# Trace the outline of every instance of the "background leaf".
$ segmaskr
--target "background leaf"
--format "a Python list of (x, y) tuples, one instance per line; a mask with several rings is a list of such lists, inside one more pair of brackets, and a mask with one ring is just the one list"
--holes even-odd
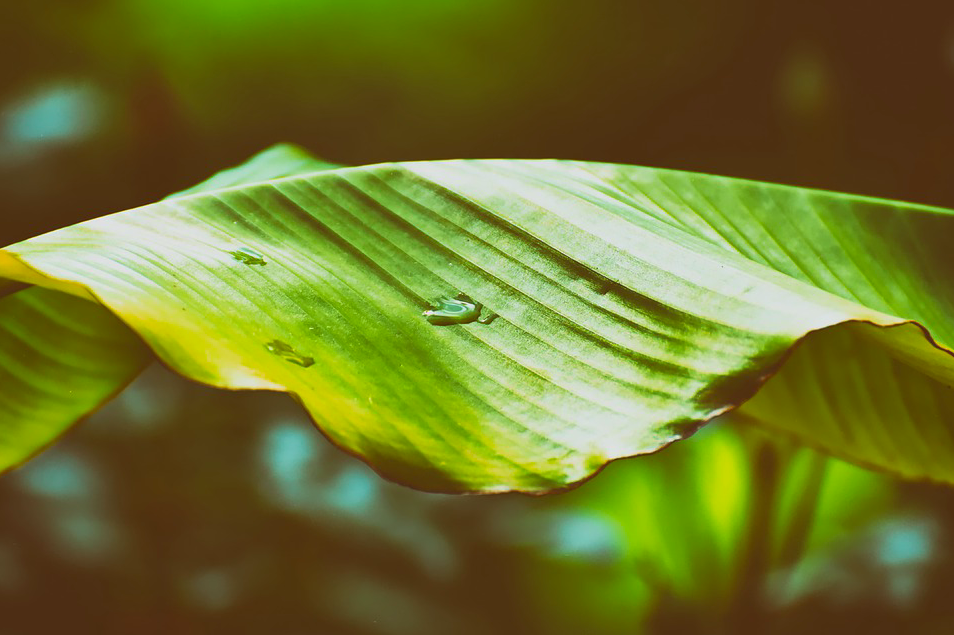
[[(0, 279), (0, 440), (0, 471), (16, 466), (50, 443), (73, 423), (99, 406), (129, 383), (153, 357), (129, 328), (98, 303), (56, 291)], [(233, 185), (323, 169), (332, 166), (289, 144), (280, 144), (266, 150), (239, 166), (219, 173), (195, 186), (172, 196), (179, 196)], [(34, 273), (17, 268), (32, 281)]]
[(0, 469), (16, 465), (28, 459), (78, 419), (98, 407), (122, 388), (141, 370), (149, 357), (146, 349), (134, 334), (109, 312), (97, 304), (66, 294), (39, 287), (31, 287), (0, 299), (0, 427)]

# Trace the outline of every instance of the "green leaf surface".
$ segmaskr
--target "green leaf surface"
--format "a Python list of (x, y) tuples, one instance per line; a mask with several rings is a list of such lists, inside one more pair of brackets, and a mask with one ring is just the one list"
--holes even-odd
[[(73, 288), (69, 291), (84, 298), (7, 279), (0, 279), (0, 472), (18, 465), (51, 442), (76, 421), (94, 410), (129, 383), (153, 357), (135, 334), (109, 311), (81, 289)], [(250, 182), (336, 167), (314, 158), (295, 146), (282, 143), (262, 152), (240, 166), (218, 173), (206, 181), (174, 196), (180, 196)], [(37, 281), (37, 274), (12, 261), (9, 266), (20, 271), (25, 280)], [(56, 288), (63, 288), (62, 283), (49, 283)]]
[(578, 482), (614, 458), (651, 452), (692, 433), (699, 424), (742, 404), (745, 414), (832, 453), (913, 477), (954, 481), (952, 355), (934, 342), (952, 342), (950, 263), (943, 254), (954, 221), (948, 210), (702, 175), (628, 166), (560, 161), (425, 161), (344, 168), (198, 192), (77, 225), (11, 246), (0, 254), (0, 275), (79, 294), (89, 290), (139, 334), (164, 362), (192, 379), (223, 387), (280, 390), (295, 394), (330, 438), (390, 478), (424, 489), (444, 491), (547, 491)]

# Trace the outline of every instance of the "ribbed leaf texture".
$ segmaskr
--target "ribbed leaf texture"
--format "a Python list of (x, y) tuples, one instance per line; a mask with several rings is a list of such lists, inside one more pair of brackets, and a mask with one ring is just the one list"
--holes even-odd
[[(838, 456), (914, 478), (954, 482), (954, 360), (946, 344), (953, 341), (951, 284), (954, 263), (944, 254), (954, 231), (953, 212), (937, 208), (704, 175), (630, 166), (560, 161), (440, 161), (339, 168), (305, 159), (298, 149), (282, 146), (177, 197), (46, 234), (0, 251), (0, 276), (56, 290), (45, 295), (95, 310), (94, 299), (120, 318), (162, 361), (189, 378), (222, 387), (289, 391), (299, 399), (328, 437), (390, 478), (423, 489), (448, 492), (549, 491), (581, 481), (611, 459), (655, 451), (730, 409)], [(27, 456), (128, 379), (128, 371), (101, 381), (97, 399), (75, 400), (45, 438), (20, 436), (19, 410), (1, 414), (7, 466)], [(74, 336), (51, 326), (51, 345), (35, 367), (16, 370), (0, 390), (41, 406), (43, 391), (29, 391), (36, 376), (64, 372), (55, 349)], [(104, 346), (104, 356), (138, 346)], [(96, 354), (82, 355), (87, 364), (103, 364)], [(115, 323), (95, 332), (124, 333)], [(11, 293), (2, 302), (14, 301), (29, 290)], [(11, 319), (0, 303), (0, 325)]]

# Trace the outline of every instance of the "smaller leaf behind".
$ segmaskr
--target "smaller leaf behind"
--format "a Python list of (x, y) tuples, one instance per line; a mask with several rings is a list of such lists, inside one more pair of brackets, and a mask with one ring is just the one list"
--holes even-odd
[(97, 304), (60, 292), (34, 286), (0, 299), (0, 470), (22, 463), (51, 442), (77, 420), (97, 408), (124, 386), (142, 369), (150, 356), (138, 337), (116, 317)]
[[(82, 290), (62, 282), (61, 291), (0, 278), (0, 472), (17, 466), (51, 443), (77, 421), (99, 407), (126, 386), (154, 356), (132, 330), (99, 303), (76, 296), (91, 297)], [(288, 144), (279, 144), (260, 153), (242, 165), (218, 173), (202, 183), (169, 197), (183, 196), (240, 184), (336, 167), (309, 155), (299, 148)], [(4, 262), (8, 267), (15, 268), (26, 278), (48, 286), (57, 284), (15, 262)]]

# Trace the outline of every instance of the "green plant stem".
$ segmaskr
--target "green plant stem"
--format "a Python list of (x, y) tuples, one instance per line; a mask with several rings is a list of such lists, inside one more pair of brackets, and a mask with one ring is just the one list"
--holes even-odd
[(795, 566), (802, 556), (813, 526), (818, 506), (820, 492), (825, 479), (828, 463), (828, 458), (814, 452), (810, 452), (808, 471), (805, 482), (792, 514), (791, 523), (787, 529), (776, 566), (781, 569), (789, 569)]
[(8, 280), (0, 280), (0, 298), (4, 297), (28, 288), (33, 285), (25, 283)]
[(753, 493), (740, 568), (736, 594), (724, 621), (725, 633), (735, 635), (759, 635), (765, 633), (768, 614), (763, 590), (770, 563), (771, 529), (775, 511), (782, 464), (780, 451), (773, 443), (764, 443), (758, 448), (753, 483)]

